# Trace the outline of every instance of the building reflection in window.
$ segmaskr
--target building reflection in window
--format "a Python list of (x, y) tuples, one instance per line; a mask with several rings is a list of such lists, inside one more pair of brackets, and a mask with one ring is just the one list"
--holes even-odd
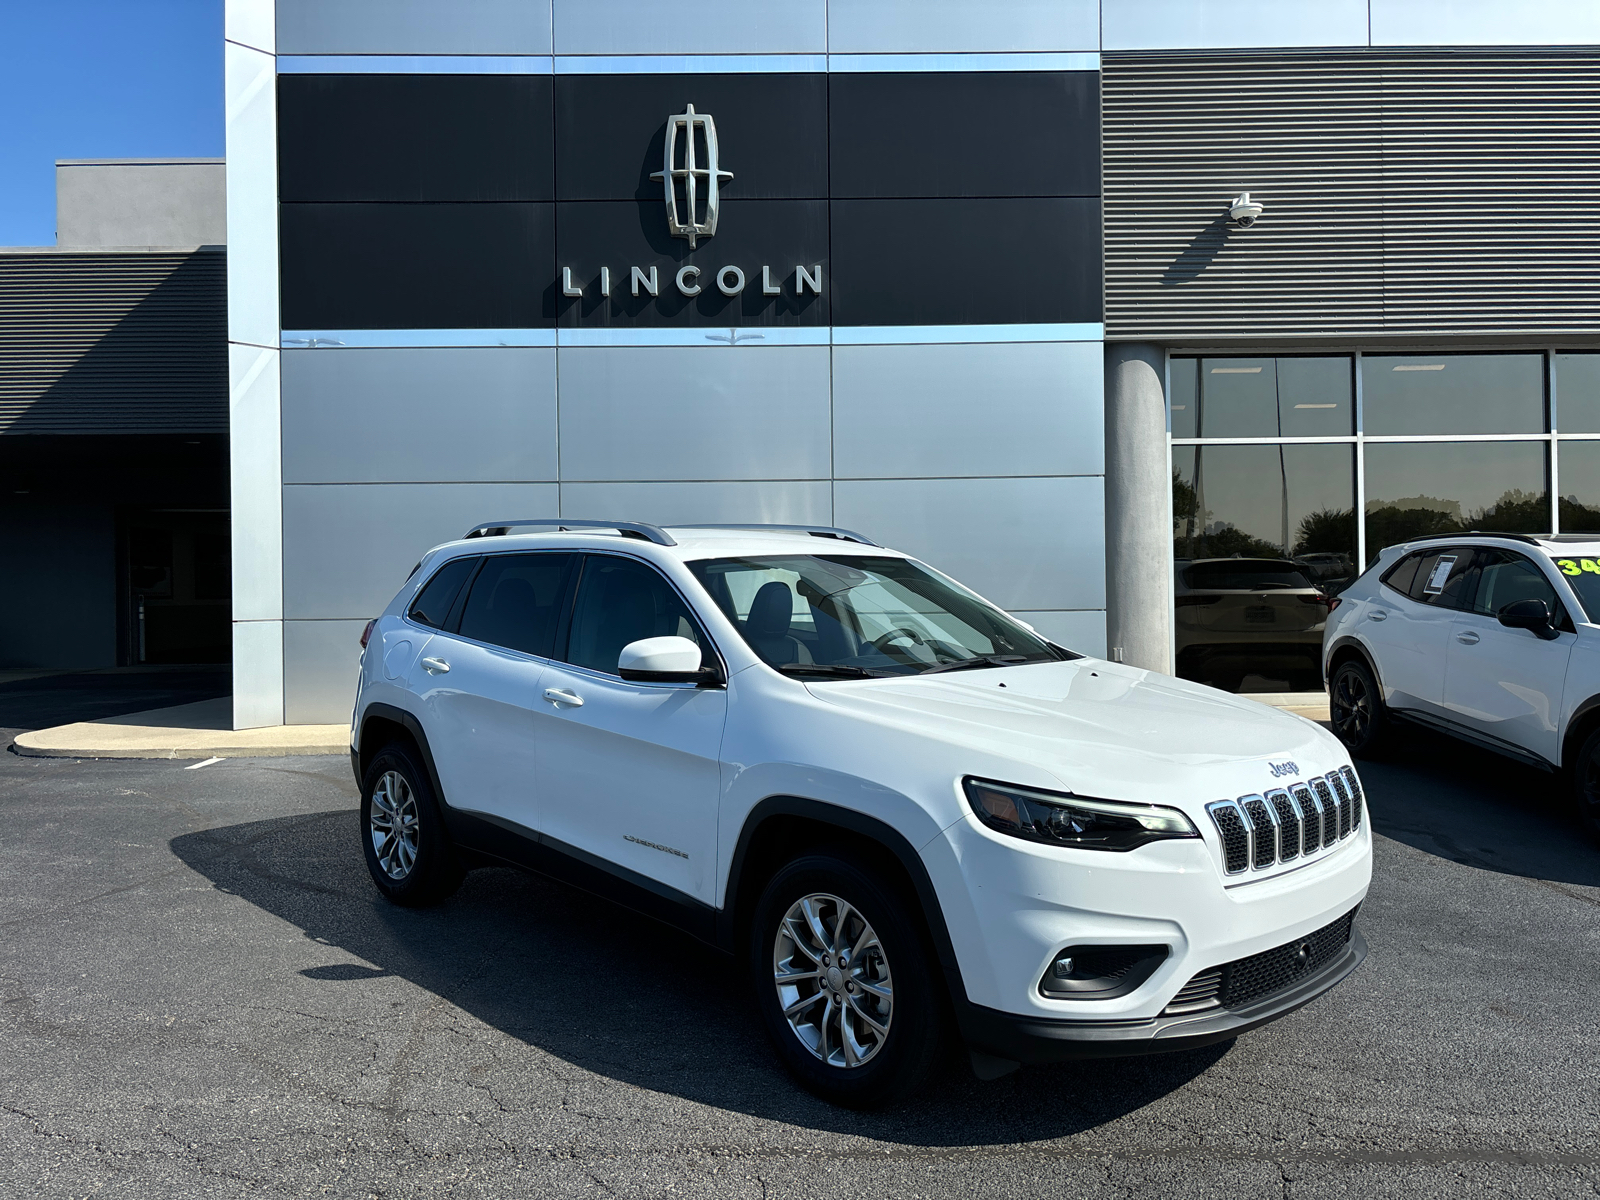
[(1515, 441), (1511, 442), (1450, 442), (1368, 443), (1365, 449), (1366, 543), (1369, 562), (1375, 560), (1382, 548), (1422, 536), (1475, 530), (1501, 532), (1548, 533), (1551, 525), (1545, 441)]
[(1173, 504), (1178, 675), (1234, 691), (1309, 690), (1320, 686), (1320, 652), (1328, 600), (1355, 575), (1356, 537), (1353, 446), (1328, 444), (1174, 446)]

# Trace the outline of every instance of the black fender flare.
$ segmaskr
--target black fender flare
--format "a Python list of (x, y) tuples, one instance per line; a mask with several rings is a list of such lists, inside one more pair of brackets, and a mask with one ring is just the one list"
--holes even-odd
[(717, 943), (726, 950), (738, 952), (739, 921), (744, 917), (737, 908), (748, 850), (756, 832), (771, 817), (792, 816), (836, 827), (875, 842), (893, 855), (909, 878), (921, 908), (938, 963), (942, 970), (958, 1022), (965, 1033), (972, 1004), (968, 999), (960, 968), (938, 896), (921, 856), (902, 833), (877, 818), (829, 803), (795, 796), (771, 796), (757, 803), (747, 814), (736, 843), (728, 873), (724, 904), (717, 914)]
[[(1346, 649), (1353, 649), (1362, 660), (1378, 684), (1380, 700), (1384, 694), (1382, 675), (1370, 651), (1358, 638), (1350, 635), (1344, 635), (1335, 640), (1324, 652), (1323, 660), (1325, 664)], [(1325, 666), (1325, 685), (1331, 685), (1331, 676), (1327, 675)]]
[(368, 722), (375, 717), (401, 726), (413, 739), (423, 760), (434, 795), (448, 813), (450, 806), (441, 782), (426, 734), (420, 721), (414, 714), (399, 707), (375, 701), (362, 711), (355, 744), (351, 749), (352, 765), (358, 788), (364, 785), (362, 759), (365, 752), (364, 744)]
[(1573, 733), (1579, 728), (1600, 709), (1600, 693), (1587, 698), (1575, 707), (1567, 721), (1560, 748), (1560, 766), (1564, 769), (1570, 766), (1570, 755), (1580, 747), (1574, 745)]

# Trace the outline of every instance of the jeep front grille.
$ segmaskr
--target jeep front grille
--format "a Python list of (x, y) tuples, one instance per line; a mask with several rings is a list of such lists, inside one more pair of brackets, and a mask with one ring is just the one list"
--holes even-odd
[(1351, 835), (1361, 825), (1363, 804), (1361, 785), (1352, 767), (1345, 767), (1326, 776), (1295, 783), (1289, 787), (1212, 803), (1206, 806), (1221, 838), (1226, 875), (1239, 875), (1252, 869), (1261, 870), (1330, 848)]

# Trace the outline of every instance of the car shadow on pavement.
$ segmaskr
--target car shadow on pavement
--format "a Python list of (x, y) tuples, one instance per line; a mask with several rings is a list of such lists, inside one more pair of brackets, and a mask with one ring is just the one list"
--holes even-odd
[(586, 1070), (638, 1087), (797, 1126), (920, 1146), (1007, 1144), (1057, 1138), (1096, 1128), (1158, 1100), (1195, 1079), (1227, 1053), (1231, 1043), (1171, 1054), (1025, 1068), (999, 1080), (980, 1084), (956, 1057), (908, 1103), (883, 1113), (854, 1113), (820, 1102), (795, 1086), (778, 1064), (755, 1017), (743, 975), (733, 960), (666, 926), (544, 878), (505, 868), (473, 871), (455, 896), (434, 909), (409, 910), (389, 905), (373, 889), (360, 853), (357, 813), (343, 810), (229, 826), (177, 837), (170, 844), (178, 858), (217, 886), (300, 928), (307, 937), (362, 961), (309, 968), (298, 973), (329, 988), (357, 988), (391, 974), (437, 995), (479, 1021)]
[(1379, 759), (1357, 762), (1375, 832), (1441, 858), (1482, 869), (1548, 881), (1600, 887), (1600, 846), (1587, 836), (1571, 811), (1565, 778), (1433, 732), (1409, 726), (1395, 731), (1393, 743)]

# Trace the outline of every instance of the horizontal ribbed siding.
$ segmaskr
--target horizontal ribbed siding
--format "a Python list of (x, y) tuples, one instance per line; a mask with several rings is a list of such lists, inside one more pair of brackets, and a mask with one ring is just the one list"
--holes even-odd
[[(1107, 336), (1163, 338), (1391, 335), (1550, 335), (1600, 332), (1600, 54), (1283, 53), (1268, 55), (1105, 55), (1103, 63)], [(1229, 200), (1247, 189), (1267, 210), (1253, 229), (1228, 229), (1224, 218)]]
[(0, 434), (226, 432), (228, 425), (225, 254), (215, 252), (182, 253), (0, 255)]

